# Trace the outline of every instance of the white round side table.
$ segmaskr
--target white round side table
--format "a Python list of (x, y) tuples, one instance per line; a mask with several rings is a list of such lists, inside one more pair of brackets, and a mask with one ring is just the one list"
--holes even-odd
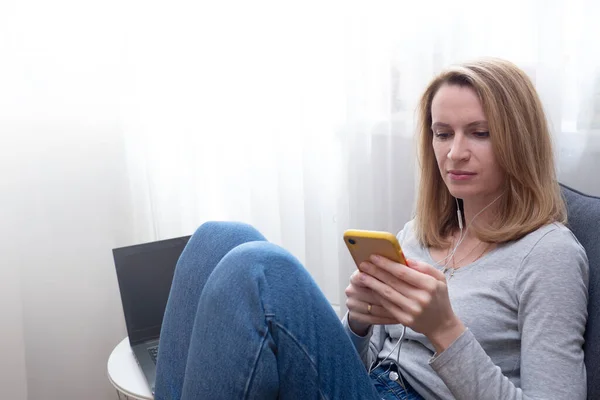
[(116, 389), (120, 399), (153, 400), (154, 398), (143, 374), (137, 363), (130, 346), (127, 336), (114, 349), (109, 357), (107, 366), (108, 378), (111, 383)]

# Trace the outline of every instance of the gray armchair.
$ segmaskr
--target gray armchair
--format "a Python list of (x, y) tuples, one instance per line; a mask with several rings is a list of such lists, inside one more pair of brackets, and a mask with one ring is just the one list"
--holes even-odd
[(568, 217), (568, 225), (586, 251), (589, 261), (590, 272), (589, 281), (589, 292), (588, 319), (586, 328), (584, 349), (585, 353), (585, 361), (587, 373), (588, 399), (600, 399), (600, 197), (590, 196), (561, 184), (563, 195), (567, 203)]

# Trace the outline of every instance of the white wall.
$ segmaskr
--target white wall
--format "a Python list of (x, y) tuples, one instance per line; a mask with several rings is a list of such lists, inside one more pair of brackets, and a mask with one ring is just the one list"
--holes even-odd
[(130, 222), (131, 208), (119, 111), (125, 37), (122, 19), (127, 19), (116, 0), (97, 2), (23, 0), (0, 2), (0, 255), (0, 282), (1, 348), (0, 398), (5, 399), (113, 399), (117, 396), (106, 378), (106, 362), (112, 348), (126, 335), (111, 251), (113, 247), (129, 244), (133, 241)]
[(6, 332), (12, 348), (3, 364), (11, 366), (6, 387), (16, 390), (11, 399), (24, 399), (27, 392), (29, 399), (114, 399), (115, 394), (106, 377), (106, 361), (113, 347), (126, 335), (111, 250), (115, 247), (132, 243), (128, 184), (126, 178), (124, 152), (118, 125), (86, 126), (82, 124), (47, 122), (36, 126), (16, 125), (11, 128), (18, 138), (9, 142), (13, 155), (10, 169), (4, 170), (12, 180), (11, 194), (2, 209), (9, 211), (10, 231), (2, 231), (2, 242), (10, 241), (9, 268), (2, 269), (11, 290), (2, 293), (2, 300), (11, 305)]
[[(18, 230), (18, 223), (15, 213), (9, 211), (9, 207), (15, 204), (15, 199), (12, 195), (17, 184), (14, 180), (15, 176), (3, 172), (0, 181), (0, 222), (0, 253), (2, 257), (0, 263), (0, 351), (2, 357), (0, 364), (0, 386), (2, 390), (3, 398), (18, 400), (25, 400), (27, 396), (27, 391), (25, 365), (25, 349), (23, 333), (23, 327), (19, 270), (19, 258), (14, 250), (16, 245), (13, 235)], [(0, 152), (0, 171), (7, 171), (8, 152), (6, 147), (1, 147)]]

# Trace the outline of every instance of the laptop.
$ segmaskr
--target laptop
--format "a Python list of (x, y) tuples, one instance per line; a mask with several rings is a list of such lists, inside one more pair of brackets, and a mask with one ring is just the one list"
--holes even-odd
[(189, 240), (190, 236), (175, 238), (113, 249), (113, 255), (128, 335), (131, 348), (153, 394), (154, 390), (156, 373), (156, 359), (158, 352), (158, 346), (163, 317), (167, 302), (176, 265), (183, 250)]

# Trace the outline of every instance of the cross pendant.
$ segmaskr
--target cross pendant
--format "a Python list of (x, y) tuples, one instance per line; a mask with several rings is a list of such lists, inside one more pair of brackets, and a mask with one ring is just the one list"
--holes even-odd
[(450, 270), (451, 271), (449, 276), (447, 280), (449, 280), (453, 277), (456, 270), (454, 268), (448, 267), (444, 267), (443, 271), (443, 274), (447, 274), (445, 273)]

